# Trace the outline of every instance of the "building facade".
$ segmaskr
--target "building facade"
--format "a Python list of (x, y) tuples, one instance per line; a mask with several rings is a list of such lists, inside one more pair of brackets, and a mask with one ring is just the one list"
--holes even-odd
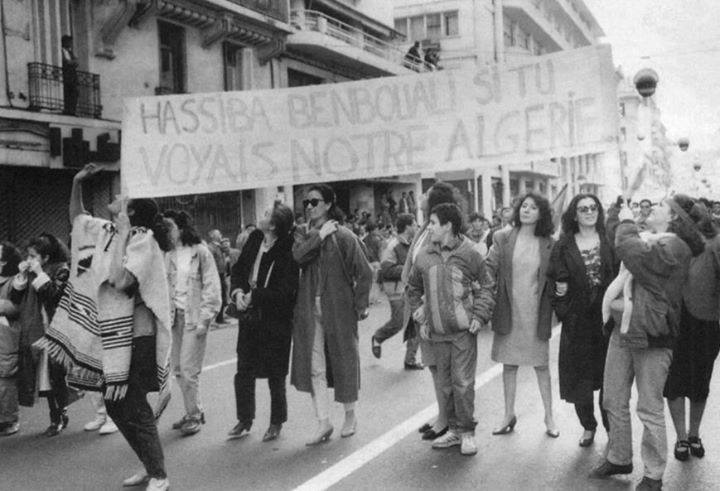
[[(0, 93), (0, 238), (21, 242), (45, 230), (66, 239), (69, 234), (67, 206), (73, 174), (87, 162), (99, 162), (105, 169), (86, 193), (87, 206), (97, 215), (106, 215), (105, 206), (119, 190), (121, 126), (124, 97), (291, 87), (414, 73), (405, 61), (401, 34), (394, 29), (392, 3), (382, 0), (150, 0), (31, 0), (4, 2), (0, 81), (4, 89)], [(161, 198), (161, 207), (185, 209), (194, 215), (201, 233), (217, 227), (232, 238), (242, 224), (254, 223), (277, 199), (293, 205), (304, 188), (287, 185), (236, 192)], [(420, 176), (337, 184), (342, 206), (347, 212), (359, 207), (374, 212), (383, 193), (420, 188)], [(67, 45), (63, 46), (63, 36), (72, 36)]]
[[(438, 51), (442, 69), (459, 69), (465, 67), (480, 67), (490, 64), (502, 64), (509, 66), (525, 63), (535, 56), (593, 45), (605, 34), (583, 0), (394, 0), (395, 6), (394, 28), (407, 36), (407, 47), (418, 40), (424, 48)], [(599, 192), (604, 179), (601, 172), (605, 159), (603, 154), (560, 155), (547, 161), (516, 162), (499, 166), (491, 163), (479, 164), (476, 168), (436, 176), (451, 181), (467, 193), (474, 208), (487, 214), (501, 206), (510, 204), (512, 199), (531, 190), (553, 197), (566, 185), (571, 192), (588, 191)]]

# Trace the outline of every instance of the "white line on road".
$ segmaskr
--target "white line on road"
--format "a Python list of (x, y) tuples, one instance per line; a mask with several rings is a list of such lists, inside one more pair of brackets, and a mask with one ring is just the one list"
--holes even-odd
[[(354, 472), (413, 432), (419, 427), (437, 414), (438, 407), (436, 403), (422, 410), (334, 465), (297, 487), (294, 491), (311, 491), (324, 490), (328, 488)], [(476, 379), (475, 389), (478, 389), (488, 383), (502, 372), (502, 365), (498, 364), (479, 375)]]
[(233, 364), (237, 362), (237, 358), (233, 358), (228, 360), (227, 360), (210, 365), (203, 367), (203, 371), (207, 371), (222, 367), (228, 365)]

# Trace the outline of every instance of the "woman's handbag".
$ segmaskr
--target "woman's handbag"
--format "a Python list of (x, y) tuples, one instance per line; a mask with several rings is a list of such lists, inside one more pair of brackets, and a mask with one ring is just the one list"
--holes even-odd
[[(260, 309), (254, 306), (249, 306), (246, 310), (242, 311), (238, 310), (235, 301), (229, 303), (225, 310), (225, 314), (238, 320), (238, 325), (257, 324), (262, 320), (262, 317)], [(264, 288), (268, 286), (271, 274), (273, 270), (275, 262), (273, 261), (270, 266), (267, 273)]]

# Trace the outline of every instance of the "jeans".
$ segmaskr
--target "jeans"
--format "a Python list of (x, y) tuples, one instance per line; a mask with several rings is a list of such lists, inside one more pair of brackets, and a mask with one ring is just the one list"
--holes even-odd
[(57, 424), (61, 422), (62, 418), (66, 411), (68, 405), (69, 393), (65, 378), (66, 372), (63, 366), (49, 359), (49, 365), (50, 391), (46, 394), (49, 410), (51, 423)]
[(112, 419), (144, 466), (147, 473), (151, 478), (162, 479), (166, 477), (163, 452), (153, 411), (146, 399), (148, 385), (153, 385), (146, 378), (156, 376), (155, 371), (156, 358), (154, 337), (150, 336), (133, 338), (133, 347), (127, 393), (123, 399), (115, 401), (105, 400), (107, 413)]
[[(389, 298), (389, 302), (391, 311), (391, 318), (386, 324), (376, 330), (373, 336), (378, 343), (382, 343), (386, 340), (399, 332), (403, 329), (404, 307), (405, 303), (403, 297), (395, 298)], [(419, 344), (418, 336), (415, 335), (407, 340), (407, 344), (405, 358), (405, 363), (410, 364), (416, 363), (416, 355)], [(411, 318), (410, 322), (413, 322)]]
[[(317, 419), (321, 421), (329, 418), (330, 405), (329, 392), (327, 385), (326, 371), (325, 342), (324, 330), (322, 323), (322, 313), (319, 295), (316, 299), (314, 312), (315, 326), (315, 335), (313, 344), (311, 364), (311, 373), (312, 395), (314, 405)], [(351, 411), (355, 409), (355, 402), (343, 404), (346, 412)]]
[(441, 398), (437, 403), (446, 407), (448, 423), (451, 429), (459, 433), (474, 433), (475, 423), (474, 419), (475, 381), (475, 374), (477, 363), (477, 339), (475, 335), (468, 332), (462, 332), (453, 341), (435, 341), (431, 342), (436, 361), (438, 386)]
[(609, 438), (605, 454), (608, 461), (615, 464), (624, 465), (632, 463), (632, 435), (629, 403), (633, 379), (635, 379), (638, 393), (637, 414), (644, 427), (641, 446), (641, 454), (644, 465), (645, 476), (654, 479), (662, 479), (666, 465), (668, 453), (664, 409), (663, 391), (672, 357), (672, 350), (668, 348), (648, 348), (642, 349), (621, 347), (618, 330), (616, 327), (611, 336), (605, 364), (603, 406), (607, 412), (610, 425)]
[[(234, 380), (236, 403), (237, 419), (241, 422), (252, 422), (255, 417), (255, 397), (256, 379), (253, 372), (253, 367), (247, 363), (239, 360)], [(270, 423), (279, 425), (285, 423), (287, 418), (286, 382), (285, 377), (269, 377), (268, 382), (271, 399), (271, 410)]]
[(19, 407), (18, 396), (17, 379), (14, 377), (0, 377), (0, 425), (17, 422), (19, 418)]
[[(575, 410), (579, 420), (584, 430), (591, 431), (595, 431), (598, 424), (594, 414), (594, 403), (585, 404), (575, 403)], [(607, 411), (602, 407), (603, 393), (601, 388), (599, 398), (602, 423), (606, 431), (609, 431), (609, 425)]]
[(207, 337), (207, 330), (204, 334), (198, 335), (195, 327), (188, 328), (185, 324), (185, 314), (183, 310), (176, 309), (172, 332), (172, 342), (171, 361), (174, 374), (182, 393), (186, 415), (192, 417), (199, 417), (203, 411), (199, 391), (199, 376), (201, 372), (206, 349)]

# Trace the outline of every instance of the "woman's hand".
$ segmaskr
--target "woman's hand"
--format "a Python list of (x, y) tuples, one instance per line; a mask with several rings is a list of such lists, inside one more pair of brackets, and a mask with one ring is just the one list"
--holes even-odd
[(469, 331), (471, 334), (475, 334), (479, 332), (480, 331), (482, 327), (482, 323), (477, 319), (473, 319), (470, 324)]
[(238, 311), (243, 312), (247, 309), (248, 305), (245, 300), (245, 296), (244, 292), (240, 291), (235, 295), (235, 300), (236, 306)]
[(28, 265), (28, 270), (36, 275), (38, 275), (43, 272), (42, 267), (39, 260), (35, 259), (30, 259), (27, 261)]
[(566, 282), (556, 282), (555, 285), (555, 290), (556, 296), (561, 297), (565, 296), (567, 294), (568, 288), (568, 283)]
[(319, 233), (320, 239), (323, 240), (329, 235), (337, 231), (337, 227), (338, 225), (337, 221), (333, 220), (327, 220), (321, 227)]
[(101, 168), (97, 164), (89, 163), (84, 166), (74, 177), (74, 180), (79, 181), (83, 181), (92, 176), (100, 172)]

